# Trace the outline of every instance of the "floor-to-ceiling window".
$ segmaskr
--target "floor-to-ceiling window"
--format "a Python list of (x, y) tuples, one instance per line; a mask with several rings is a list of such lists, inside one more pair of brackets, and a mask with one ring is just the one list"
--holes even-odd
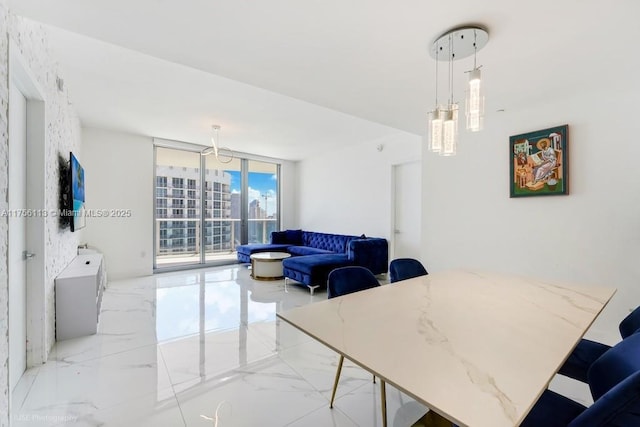
[(200, 248), (199, 233), (201, 221), (200, 200), (201, 185), (200, 174), (200, 153), (161, 147), (156, 147), (155, 190), (155, 254), (156, 268), (177, 265), (197, 264), (201, 262), (200, 257)]
[(182, 144), (180, 148), (156, 146), (155, 151), (155, 269), (168, 269), (199, 264), (232, 262), (236, 260), (235, 249), (238, 244), (268, 242), (270, 233), (279, 228), (279, 164), (237, 157), (228, 163), (221, 163), (213, 156), (201, 156), (198, 151), (188, 149), (189, 145)]
[(248, 160), (248, 243), (265, 243), (269, 241), (271, 232), (278, 229), (279, 208), (278, 195), (278, 165), (276, 164), (252, 160)]
[(203, 156), (205, 171), (205, 183), (204, 204), (205, 208), (204, 215), (205, 226), (203, 230), (204, 247), (206, 261), (214, 261), (220, 258), (221, 254), (226, 254), (234, 252), (236, 246), (241, 243), (233, 237), (241, 226), (241, 218), (239, 214), (239, 201), (234, 199), (232, 190), (235, 176), (241, 168), (242, 159), (233, 159), (230, 163), (220, 164), (213, 155)]

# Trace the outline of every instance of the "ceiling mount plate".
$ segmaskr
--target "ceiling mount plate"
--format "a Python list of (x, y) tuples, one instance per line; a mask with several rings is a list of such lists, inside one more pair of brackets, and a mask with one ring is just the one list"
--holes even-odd
[[(470, 56), (481, 49), (487, 44), (489, 37), (488, 31), (484, 28), (477, 26), (465, 26), (452, 29), (443, 34), (435, 40), (430, 50), (431, 57), (437, 60), (442, 61), (456, 60)], [(451, 53), (451, 58), (448, 57)]]

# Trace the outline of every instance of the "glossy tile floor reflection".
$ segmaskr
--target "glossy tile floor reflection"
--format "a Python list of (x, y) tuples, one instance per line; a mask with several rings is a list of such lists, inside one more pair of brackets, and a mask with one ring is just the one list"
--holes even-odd
[[(104, 296), (98, 334), (57, 343), (45, 365), (28, 370), (18, 384), (12, 399), (12, 426), (216, 426), (220, 427), (283, 426), (382, 426), (378, 384), (373, 384), (369, 373), (345, 361), (334, 409), (328, 407), (338, 355), (287, 324), (276, 319), (276, 312), (326, 299), (326, 293), (319, 290), (313, 298), (306, 289), (295, 285), (285, 288), (284, 281), (256, 282), (251, 279), (245, 266), (232, 266), (163, 274), (136, 279), (110, 282)], [(426, 411), (424, 407), (388, 385), (387, 392), (389, 426), (409, 426)]]

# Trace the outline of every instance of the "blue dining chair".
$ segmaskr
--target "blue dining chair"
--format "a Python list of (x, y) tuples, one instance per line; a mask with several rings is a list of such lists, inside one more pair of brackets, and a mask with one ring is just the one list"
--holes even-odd
[[(586, 339), (582, 339), (578, 344), (567, 360), (557, 373), (564, 375), (582, 382), (588, 382), (587, 376), (590, 366), (602, 355), (611, 348), (610, 346), (597, 342)], [(624, 339), (633, 334), (640, 329), (640, 307), (636, 307), (619, 325), (620, 336)]]
[(587, 407), (550, 390), (545, 391), (522, 423), (521, 427), (630, 427), (640, 426), (640, 334), (633, 334), (608, 350), (592, 364), (588, 371), (588, 382), (594, 402), (591, 406)]
[[(327, 288), (328, 292), (328, 298), (333, 298), (380, 286), (379, 282), (370, 270), (363, 267), (355, 266), (348, 266), (339, 268), (332, 270), (328, 276)], [(339, 361), (336, 374), (330, 403), (330, 407), (333, 408), (333, 404), (344, 360), (344, 356), (341, 355)]]
[(399, 281), (421, 276), (429, 274), (420, 261), (412, 258), (399, 258), (391, 261), (389, 269), (390, 281), (392, 283)]

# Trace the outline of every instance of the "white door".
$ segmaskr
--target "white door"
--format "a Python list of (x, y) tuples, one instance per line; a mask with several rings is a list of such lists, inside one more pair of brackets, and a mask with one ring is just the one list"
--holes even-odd
[(17, 215), (26, 208), (26, 99), (12, 82), (10, 86), (9, 105), (9, 181), (8, 207), (11, 214), (8, 219), (9, 226), (8, 240), (9, 310), (9, 371), (10, 391), (14, 388), (26, 368), (26, 264), (25, 255), (27, 250), (26, 245), (26, 217)]
[(393, 253), (392, 258), (419, 258), (421, 250), (420, 246), (421, 240), (421, 163), (418, 161), (396, 165), (393, 167), (394, 195)]

